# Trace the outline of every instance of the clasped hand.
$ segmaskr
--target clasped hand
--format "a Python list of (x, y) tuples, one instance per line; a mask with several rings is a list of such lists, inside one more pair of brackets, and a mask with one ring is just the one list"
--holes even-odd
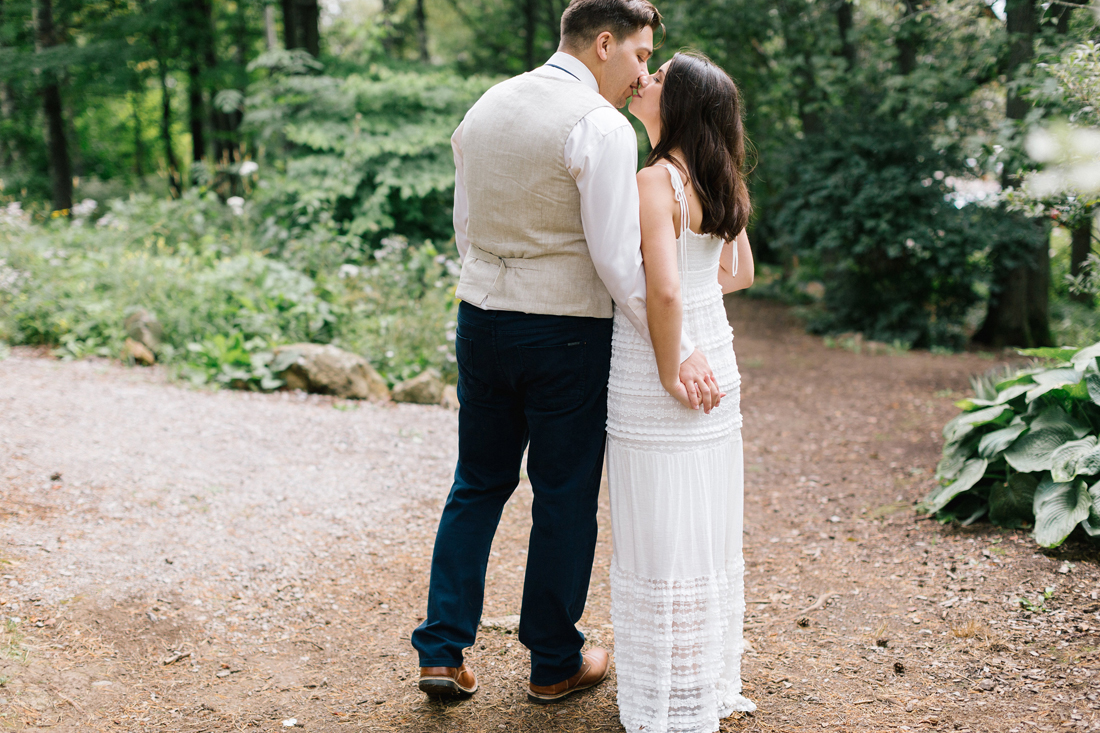
[(699, 350), (695, 350), (688, 359), (681, 363), (678, 374), (672, 379), (662, 378), (662, 384), (669, 393), (680, 402), (691, 409), (702, 409), (706, 414), (719, 405), (722, 397), (727, 396), (720, 389), (706, 358)]

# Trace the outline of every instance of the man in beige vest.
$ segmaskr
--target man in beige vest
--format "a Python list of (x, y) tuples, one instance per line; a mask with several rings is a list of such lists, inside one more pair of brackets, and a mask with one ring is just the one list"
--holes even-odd
[[(611, 352), (613, 302), (648, 338), (636, 178), (637, 138), (628, 120), (618, 111), (646, 79), (655, 30), (664, 31), (659, 12), (648, 0), (573, 0), (562, 16), (562, 45), (545, 66), (494, 86), (473, 106), (452, 138), (456, 165), (455, 230), (463, 265), (457, 295), (460, 299), (456, 347), (459, 370), (459, 457), (454, 482), (441, 518), (433, 555), (427, 617), (411, 638), (421, 660), (420, 689), (433, 696), (468, 696), (477, 690), (476, 677), (464, 664), (463, 650), (473, 645), (482, 609), (487, 560), (503, 506), (518, 484), (523, 451), (535, 499), (518, 638), (532, 652), (528, 700), (545, 705), (602, 682), (608, 672), (608, 653), (597, 647), (581, 653), (585, 637), (575, 628), (585, 606), (597, 534), (596, 514), (604, 454), (607, 389)], [(697, 406), (709, 409), (718, 395), (709, 366), (684, 333), (680, 376)]]

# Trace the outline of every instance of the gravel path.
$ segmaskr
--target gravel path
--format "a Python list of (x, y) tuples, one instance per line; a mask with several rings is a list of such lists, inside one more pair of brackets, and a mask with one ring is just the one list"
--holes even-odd
[(267, 394), (201, 391), (167, 383), (159, 370), (128, 369), (105, 361), (60, 362), (17, 354), (0, 363), (0, 468), (8, 511), (21, 510), (42, 520), (0, 524), (3, 552), (27, 558), (20, 580), (7, 580), (13, 610), (29, 600), (52, 604), (79, 594), (114, 602), (161, 584), (188, 597), (223, 580), (237, 586), (254, 576), (310, 575), (331, 546), (356, 547), (366, 542), (364, 532), (385, 523), (397, 506), (447, 485), (455, 459), (455, 413), (437, 408), (348, 402), (293, 393)]
[[(560, 706), (532, 706), (524, 698), (530, 658), (504, 619), (519, 612), (532, 498), (525, 480), (505, 509), (489, 563), (485, 616), (502, 622), (483, 629), (467, 657), (482, 686), (471, 701), (441, 706), (419, 694), (409, 634), (423, 614), (434, 531), (456, 459), (455, 414), (442, 408), (351, 403), (287, 393), (266, 395), (196, 390), (169, 382), (160, 370), (129, 369), (103, 361), (61, 363), (20, 351), (0, 364), (0, 620), (0, 730), (209, 733), (298, 729), (379, 733), (619, 733), (614, 678)], [(871, 354), (832, 348), (805, 333), (782, 306), (733, 298), (727, 301), (742, 375), (746, 472), (747, 649), (743, 670), (746, 694), (760, 705), (756, 714), (723, 720), (722, 731), (929, 730), (958, 733), (1100, 730), (1100, 554), (1096, 544), (1074, 538), (1056, 551), (1041, 552), (1025, 531), (940, 525), (916, 517), (911, 506), (932, 487), (942, 427), (968, 389), (968, 377), (995, 366), (993, 355)], [(601, 531), (583, 628), (590, 642), (614, 649), (609, 610), (610, 522), (606, 491), (598, 515)]]

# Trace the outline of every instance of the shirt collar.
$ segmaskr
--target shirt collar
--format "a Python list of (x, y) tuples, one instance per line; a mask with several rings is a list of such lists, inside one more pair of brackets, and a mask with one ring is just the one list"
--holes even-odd
[(556, 65), (567, 71), (573, 75), (583, 83), (590, 87), (595, 92), (599, 93), (599, 87), (596, 78), (583, 62), (575, 57), (567, 53), (559, 51), (553, 54), (547, 63)]

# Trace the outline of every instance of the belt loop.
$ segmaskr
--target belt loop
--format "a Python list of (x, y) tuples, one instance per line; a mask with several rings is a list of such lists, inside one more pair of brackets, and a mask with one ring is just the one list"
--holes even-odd
[(497, 286), (501, 278), (505, 271), (506, 267), (505, 262), (503, 258), (497, 258), (500, 260), (499, 265), (498, 272), (490, 288), (490, 292), (496, 291)]

